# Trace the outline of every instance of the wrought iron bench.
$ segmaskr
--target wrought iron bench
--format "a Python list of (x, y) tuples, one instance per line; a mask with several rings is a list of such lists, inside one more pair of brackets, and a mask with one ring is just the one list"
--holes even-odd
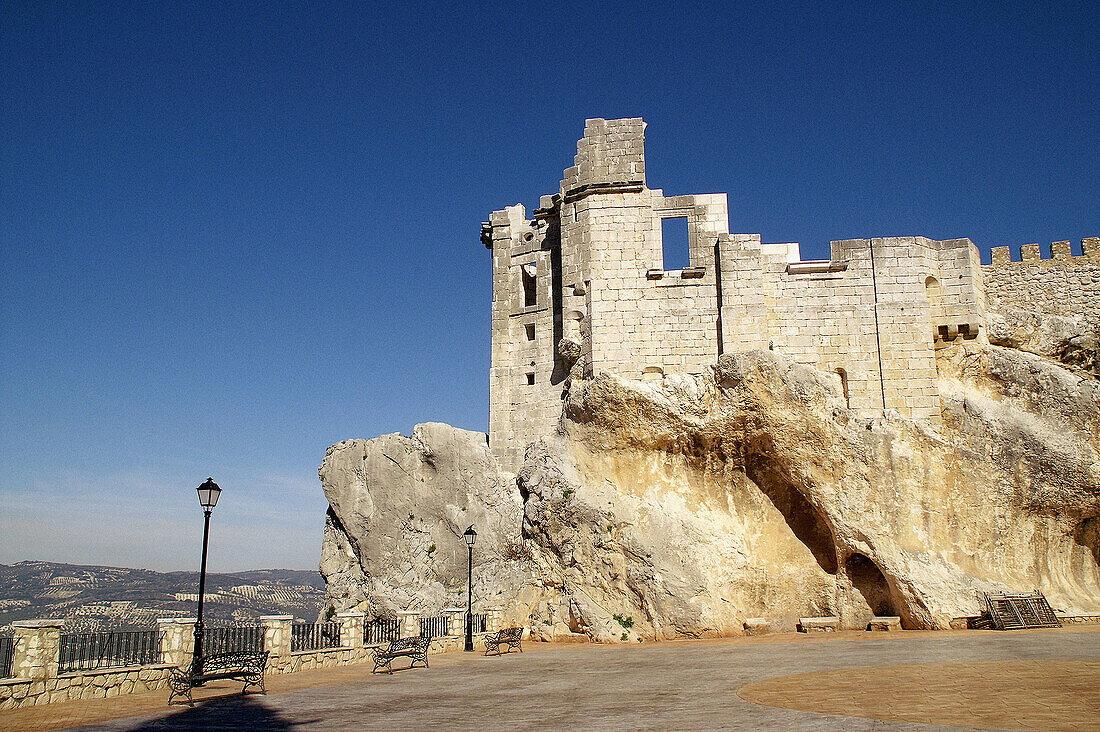
[(171, 670), (168, 682), (171, 691), (168, 702), (171, 706), (175, 697), (186, 697), (187, 703), (193, 707), (191, 692), (193, 685), (221, 679), (232, 679), (245, 683), (241, 693), (246, 694), (249, 686), (257, 686), (262, 694), (266, 694), (264, 675), (269, 653), (264, 652), (234, 652), (204, 656), (202, 660), (202, 674), (195, 674), (192, 668), (183, 669), (175, 668)]
[(484, 641), (486, 649), (485, 654), (489, 656), (490, 652), (495, 652), (499, 656), (501, 652), (500, 647), (507, 644), (509, 653), (514, 648), (522, 652), (521, 642), (524, 628), (520, 627), (512, 627), (503, 629), (494, 634), (489, 634), (485, 636)]
[(392, 641), (384, 648), (380, 646), (372, 650), (375, 667), (371, 673), (378, 672), (380, 668), (392, 674), (393, 670), (391, 665), (393, 660), (397, 658), (406, 657), (412, 659), (409, 668), (415, 667), (417, 663), (422, 663), (425, 668), (429, 667), (427, 660), (429, 646), (431, 639), (430, 635), (413, 637), (400, 638)]

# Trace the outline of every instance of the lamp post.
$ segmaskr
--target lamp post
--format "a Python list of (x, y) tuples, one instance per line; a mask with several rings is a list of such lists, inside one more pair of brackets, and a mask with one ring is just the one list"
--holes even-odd
[(199, 501), (204, 511), (204, 526), (197, 617), (194, 633), (194, 648), (192, 670), (193, 677), (202, 673), (203, 636), (204, 632), (203, 619), (203, 608), (206, 574), (208, 540), (211, 511), (216, 505), (222, 489), (210, 477), (197, 488)]
[(474, 650), (473, 643), (472, 616), (472, 549), (476, 541), (477, 535), (472, 525), (463, 534), (464, 540), (468, 548), (468, 604), (466, 620), (465, 651), (470, 652)]

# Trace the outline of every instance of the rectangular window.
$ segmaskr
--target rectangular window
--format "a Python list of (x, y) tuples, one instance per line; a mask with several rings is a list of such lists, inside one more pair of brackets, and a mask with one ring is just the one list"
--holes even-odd
[(662, 268), (666, 271), (683, 269), (690, 266), (690, 258), (688, 228), (688, 220), (686, 217), (661, 219), (662, 229), (662, 249), (663, 263)]
[(521, 272), (522, 284), (524, 295), (524, 307), (533, 306), (537, 304), (537, 266), (534, 262), (530, 264), (521, 266)]
[(527, 324), (525, 327), (527, 341), (535, 341), (535, 324)]
[(525, 376), (526, 381), (526, 385), (535, 385), (535, 374), (532, 372), (528, 372)]

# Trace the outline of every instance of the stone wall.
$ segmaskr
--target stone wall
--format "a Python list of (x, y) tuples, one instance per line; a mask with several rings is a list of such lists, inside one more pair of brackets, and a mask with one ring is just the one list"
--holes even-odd
[[(506, 470), (517, 470), (527, 445), (557, 427), (566, 377), (604, 372), (637, 379), (661, 379), (666, 373), (699, 374), (712, 367), (721, 355), (766, 347), (781, 350), (799, 361), (834, 373), (847, 394), (849, 407), (860, 416), (880, 416), (889, 409), (909, 418), (939, 421), (940, 406), (935, 385), (935, 349), (958, 337), (983, 338), (985, 298), (978, 249), (967, 239), (935, 241), (920, 236), (833, 241), (830, 260), (801, 262), (798, 244), (763, 244), (757, 234), (730, 234), (726, 194), (670, 195), (647, 187), (644, 160), (644, 121), (588, 119), (573, 166), (564, 172), (557, 195), (543, 196), (530, 221), (520, 204), (493, 213), (482, 229), (482, 241), (493, 253), (492, 358), (490, 380), (490, 448)], [(663, 260), (662, 219), (686, 218), (690, 266), (668, 270)]]
[[(59, 674), (60, 639), (62, 623), (58, 620), (32, 620), (15, 622), (15, 653), (13, 663), (13, 678), (0, 679), (0, 711), (80, 699), (105, 698), (166, 688), (171, 669), (191, 666), (193, 656), (194, 619), (170, 619), (158, 621), (161, 632), (161, 663), (144, 666), (116, 667)], [(364, 644), (364, 614), (344, 613), (337, 616), (341, 626), (341, 647), (299, 652), (291, 651), (292, 616), (268, 616), (260, 619), (264, 629), (264, 649), (270, 653), (266, 672), (270, 675), (372, 662), (371, 649), (376, 646)], [(429, 648), (431, 654), (462, 650), (465, 639), (459, 635), (434, 639)], [(402, 636), (419, 636), (418, 613), (400, 613)], [(499, 609), (487, 610), (487, 631), (499, 630)], [(475, 635), (475, 647), (483, 647), (484, 632)], [(463, 628), (462, 613), (457, 613), (458, 621), (452, 621), (452, 627)]]
[(50, 678), (33, 680), (17, 678), (0, 680), (0, 711), (16, 708), (84, 699), (105, 698), (166, 688), (171, 665), (166, 664), (139, 667), (135, 666), (69, 673)]
[(1047, 249), (1048, 258), (1042, 258), (1039, 244), (1029, 244), (1021, 247), (1021, 261), (1011, 261), (1010, 247), (993, 247), (991, 264), (982, 267), (988, 309), (1002, 313), (1017, 309), (1039, 314), (1079, 318), (1092, 330), (1100, 329), (1100, 237), (1082, 239), (1082, 256), (1072, 256), (1070, 241), (1053, 242)]

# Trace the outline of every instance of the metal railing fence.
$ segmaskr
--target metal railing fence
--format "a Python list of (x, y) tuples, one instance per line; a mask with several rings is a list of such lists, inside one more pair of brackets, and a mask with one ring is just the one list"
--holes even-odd
[(61, 635), (60, 642), (59, 673), (104, 668), (157, 664), (160, 659), (161, 633), (158, 629), (135, 631), (112, 631)]
[(400, 637), (401, 621), (398, 619), (391, 619), (379, 618), (364, 623), (364, 644), (387, 643), (391, 641), (396, 640)]
[(311, 624), (294, 624), (291, 629), (291, 652), (302, 651), (308, 651), (340, 647), (340, 622), (323, 622)]
[(473, 633), (482, 633), (486, 632), (487, 622), (487, 615), (484, 613), (475, 613), (470, 616), (470, 625), (471, 623)]
[(423, 617), (419, 618), (420, 635), (423, 637), (440, 637), (449, 635), (449, 626), (450, 616), (444, 615), (431, 617)]
[(205, 628), (203, 635), (203, 654), (207, 656), (214, 654), (241, 652), (259, 652), (263, 650), (263, 627), (258, 625), (243, 625)]
[(12, 676), (12, 669), (14, 650), (14, 639), (10, 636), (0, 636), (0, 678), (7, 678)]

